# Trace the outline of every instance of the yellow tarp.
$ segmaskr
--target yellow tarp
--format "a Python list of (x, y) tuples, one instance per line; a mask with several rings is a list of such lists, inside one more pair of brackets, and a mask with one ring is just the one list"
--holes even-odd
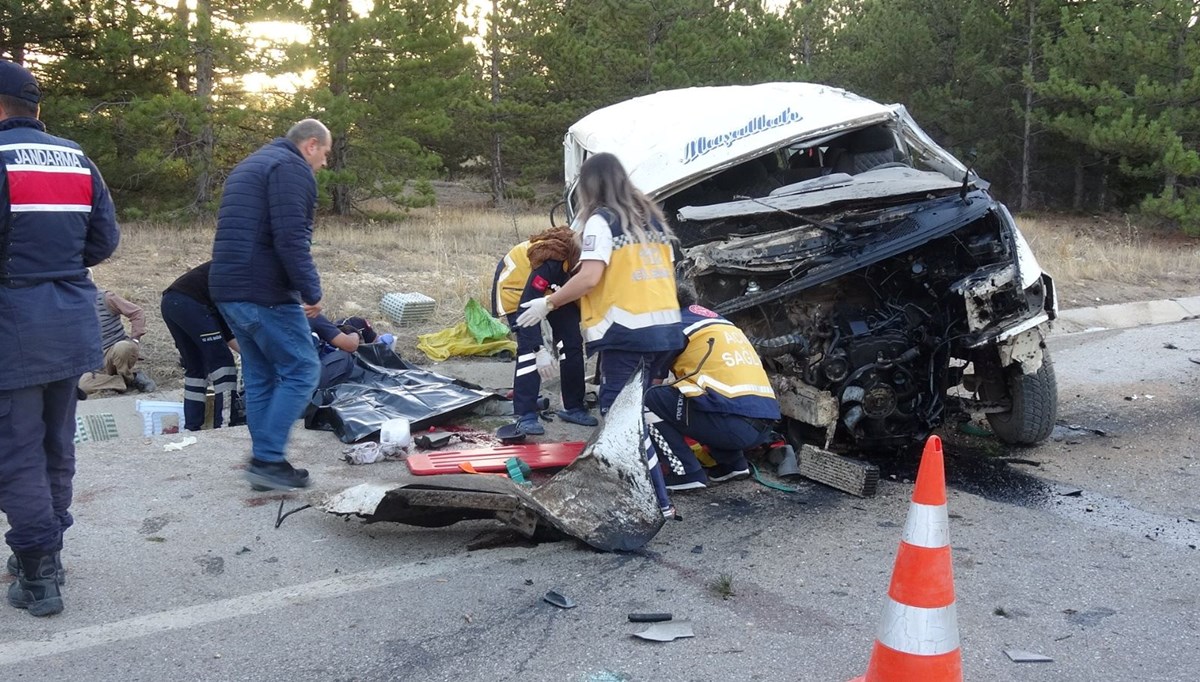
[(509, 338), (509, 330), (504, 324), (487, 313), (477, 301), (470, 299), (465, 308), (465, 320), (452, 327), (436, 332), (419, 336), (417, 347), (434, 361), (443, 361), (452, 356), (489, 356), (506, 350), (515, 355), (516, 343)]

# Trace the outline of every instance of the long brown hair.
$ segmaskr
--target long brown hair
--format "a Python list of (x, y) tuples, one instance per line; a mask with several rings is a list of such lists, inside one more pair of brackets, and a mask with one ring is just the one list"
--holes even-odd
[(589, 157), (581, 166), (578, 189), (581, 204), (580, 219), (586, 222), (599, 208), (607, 208), (617, 215), (626, 234), (638, 242), (649, 242), (647, 228), (657, 221), (657, 226), (670, 240), (675, 238), (659, 207), (632, 184), (626, 171), (615, 155), (608, 153), (601, 153)]

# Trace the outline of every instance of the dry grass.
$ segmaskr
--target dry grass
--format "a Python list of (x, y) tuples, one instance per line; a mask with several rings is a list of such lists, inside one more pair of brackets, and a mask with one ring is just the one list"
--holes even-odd
[[(416, 336), (455, 324), (462, 319), (464, 306), (472, 296), (488, 308), (492, 278), (498, 259), (514, 244), (549, 226), (547, 215), (476, 209), (434, 208), (413, 212), (406, 220), (395, 222), (347, 222), (319, 219), (314, 237), (313, 254), (322, 277), (325, 313), (331, 318), (358, 314), (369, 318), (380, 332), (391, 331), (397, 335), (397, 348), (407, 357), (417, 357)], [(147, 335), (143, 344), (144, 364), (165, 389), (174, 387), (183, 381), (173, 343), (160, 318), (159, 295), (178, 275), (210, 258), (214, 227), (212, 223), (173, 224), (144, 222), (124, 224), (121, 244), (115, 256), (94, 270), (97, 282), (143, 307), (147, 316)], [(421, 292), (439, 303), (433, 319), (416, 327), (396, 328), (380, 313), (379, 302), (387, 292)]]
[[(318, 221), (313, 252), (323, 279), (326, 312), (332, 317), (360, 314), (372, 320), (380, 330), (396, 332), (399, 351), (407, 357), (423, 358), (415, 348), (417, 336), (457, 323), (469, 297), (487, 305), (496, 262), (513, 244), (550, 225), (545, 213), (518, 213), (478, 208), (440, 208), (422, 209), (397, 222), (346, 222), (325, 218)], [(1063, 307), (1200, 294), (1200, 242), (1143, 231), (1122, 222), (1042, 216), (1019, 220), (1043, 268), (1055, 275)], [(214, 227), (211, 221), (191, 224), (127, 223), (117, 255), (96, 269), (96, 281), (144, 307), (148, 318), (148, 334), (143, 347), (150, 374), (168, 389), (182, 383), (173, 342), (161, 322), (158, 303), (161, 291), (178, 275), (209, 258)], [(380, 313), (379, 301), (387, 292), (422, 292), (439, 303), (434, 319), (416, 327), (397, 329)]]
[(1063, 308), (1108, 303), (1200, 295), (1200, 240), (1138, 228), (1125, 218), (1034, 216), (1017, 219), (1043, 269), (1055, 276)]

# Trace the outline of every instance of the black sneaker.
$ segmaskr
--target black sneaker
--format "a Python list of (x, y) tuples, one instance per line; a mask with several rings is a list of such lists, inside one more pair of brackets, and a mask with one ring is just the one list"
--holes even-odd
[(707, 478), (703, 468), (690, 474), (677, 475), (672, 473), (664, 473), (664, 479), (667, 489), (673, 491), (679, 491), (694, 490), (706, 488)]
[(708, 469), (708, 479), (713, 482), (725, 482), (745, 479), (749, 477), (751, 473), (747, 464), (743, 461), (740, 466), (734, 465), (716, 464), (715, 466)]
[(308, 487), (311, 482), (307, 470), (294, 468), (290, 463), (285, 460), (280, 462), (268, 462), (252, 459), (245, 471), (245, 477), (255, 491), (278, 490), (288, 490)]

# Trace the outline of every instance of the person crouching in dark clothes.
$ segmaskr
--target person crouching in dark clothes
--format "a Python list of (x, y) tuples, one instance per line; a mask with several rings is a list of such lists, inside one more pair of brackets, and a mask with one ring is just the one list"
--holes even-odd
[(163, 293), (160, 306), (162, 317), (181, 357), (184, 369), (184, 430), (195, 431), (202, 429), (205, 420), (207, 387), (211, 384), (214, 393), (212, 426), (219, 429), (224, 423), (224, 408), (227, 401), (232, 403), (237, 389), (237, 370), (231, 350), (238, 350), (236, 339), (213, 302), (209, 290), (210, 261), (189, 270), (174, 281)]
[(540, 326), (521, 327), (516, 323), (523, 303), (543, 297), (564, 285), (579, 256), (579, 248), (569, 227), (556, 227), (541, 232), (512, 248), (498, 264), (493, 284), (493, 313), (505, 315), (517, 338), (517, 361), (515, 366), (513, 400), (518, 427), (525, 435), (543, 435), (545, 431), (538, 417), (537, 400), (540, 392), (542, 375), (552, 376), (555, 355), (559, 365), (562, 409), (556, 414), (565, 421), (586, 426), (596, 426), (598, 421), (585, 406), (585, 365), (579, 306), (574, 302), (550, 311), (546, 317), (553, 336), (553, 345), (548, 349)]
[(61, 586), (65, 575), (60, 556), (64, 532), (73, 522), (70, 509), (76, 463), (74, 442), (77, 385), (81, 375), (103, 364), (100, 328), (95, 303), (98, 294), (85, 269), (106, 260), (116, 249), (120, 235), (110, 194), (97, 168), (75, 142), (47, 134), (38, 117), (42, 94), (31, 72), (13, 62), (0, 60), (0, 275), (0, 335), (7, 341), (0, 355), (0, 506), (9, 521), (5, 541), (13, 551), (6, 568), (16, 578), (7, 588), (8, 603), (35, 616), (48, 616), (64, 610)]
[[(780, 415), (779, 405), (757, 352), (740, 329), (714, 312), (695, 303), (692, 293), (681, 285), (679, 292), (681, 311), (681, 329), (687, 344), (670, 362), (675, 383), (654, 386), (646, 393), (645, 404), (651, 413), (651, 435), (661, 451), (669, 453), (663, 464), (667, 488), (674, 491), (704, 488), (709, 480), (719, 482), (749, 477), (750, 471), (743, 451), (767, 442)], [(706, 446), (716, 463), (707, 475), (683, 436), (689, 437)]]
[(314, 344), (321, 362), (321, 370), (317, 390), (324, 389), (343, 382), (351, 375), (355, 366), (354, 354), (361, 344), (374, 343), (377, 339), (376, 333), (368, 321), (360, 317), (347, 318), (335, 324), (323, 315), (318, 315), (308, 320), (314, 339)]

